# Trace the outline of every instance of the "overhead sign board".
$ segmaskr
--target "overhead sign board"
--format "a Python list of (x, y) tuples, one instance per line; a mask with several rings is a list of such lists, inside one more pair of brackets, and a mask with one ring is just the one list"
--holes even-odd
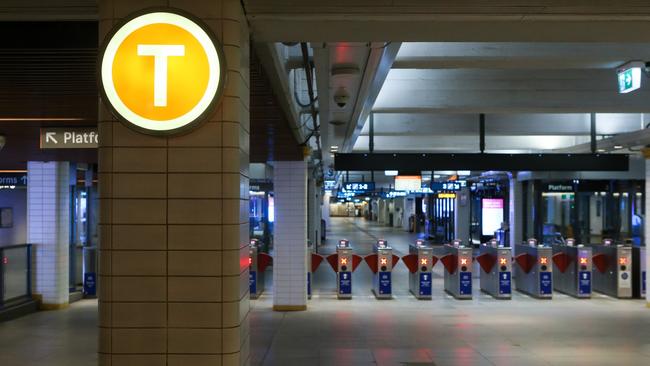
[(415, 191), (421, 189), (421, 176), (395, 176), (395, 190), (400, 191)]
[(0, 173), (0, 189), (13, 189), (27, 186), (27, 171), (4, 171)]
[(466, 181), (450, 181), (448, 182), (432, 182), (430, 186), (431, 190), (434, 191), (458, 191), (462, 188), (466, 186)]
[(373, 182), (347, 182), (343, 184), (343, 190), (346, 191), (351, 191), (359, 193), (374, 191), (375, 187), (375, 183)]
[(637, 62), (630, 62), (622, 66), (617, 70), (618, 78), (619, 93), (628, 93), (641, 88), (642, 68), (645, 68), (645, 63), (636, 61)]
[(128, 126), (144, 133), (169, 135), (192, 128), (207, 118), (222, 94), (225, 75), (225, 60), (221, 46), (207, 25), (195, 17), (177, 10), (166, 9), (162, 11), (141, 12), (128, 17), (113, 29), (104, 42), (100, 59), (100, 79), (102, 96), (116, 117)]
[(324, 189), (327, 190), (334, 190), (336, 187), (336, 180), (324, 180)]
[(71, 149), (88, 148), (90, 149), (98, 147), (98, 132), (97, 128), (87, 127), (72, 127), (68, 128), (62, 127), (56, 127), (54, 128), (41, 128), (40, 133), (40, 145), (41, 149)]

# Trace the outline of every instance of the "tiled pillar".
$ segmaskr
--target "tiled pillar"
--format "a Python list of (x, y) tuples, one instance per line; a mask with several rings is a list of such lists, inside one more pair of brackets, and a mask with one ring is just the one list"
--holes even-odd
[(28, 242), (34, 245), (33, 293), (41, 299), (41, 308), (46, 309), (57, 309), (67, 307), (69, 302), (69, 273), (70, 187), (70, 171), (68, 162), (28, 162), (27, 211), (28, 221), (27, 238)]
[[(650, 148), (645, 148), (641, 150), (645, 159), (645, 210), (644, 214), (646, 218), (649, 217), (650, 212)], [(644, 234), (643, 232), (643, 237), (646, 249), (645, 253), (646, 257), (645, 257), (646, 267), (650, 261), (650, 251), (647, 249), (650, 242), (650, 225), (646, 222), (643, 226)], [(650, 291), (646, 291), (645, 295), (646, 297), (646, 306), (650, 309)], [(648, 276), (647, 271), (648, 271), (647, 266), (646, 268), (646, 276)]]
[(516, 173), (512, 173), (509, 177), (509, 216), (508, 220), (509, 230), (509, 240), (510, 246), (514, 248), (515, 245), (521, 243), (523, 240), (523, 232), (522, 228), (523, 224), (523, 194), (522, 183), (516, 178)]
[(99, 0), (100, 40), (119, 19), (143, 8), (173, 6), (187, 11), (202, 19), (222, 42), (227, 62), (227, 79), (222, 100), (205, 123), (187, 134), (171, 137), (154, 137), (135, 132), (114, 119), (105, 106), (100, 104), (99, 188), (100, 192), (100, 274), (99, 278), (100, 324), (99, 364), (114, 366), (193, 366), (244, 365), (249, 363), (248, 227), (249, 105), (249, 34), (240, 1), (236, 0), (146, 0), (119, 1)]
[(274, 247), (273, 282), (273, 309), (279, 311), (305, 310), (307, 302), (307, 266), (307, 163), (303, 161), (279, 161), (274, 164), (274, 196), (275, 202)]

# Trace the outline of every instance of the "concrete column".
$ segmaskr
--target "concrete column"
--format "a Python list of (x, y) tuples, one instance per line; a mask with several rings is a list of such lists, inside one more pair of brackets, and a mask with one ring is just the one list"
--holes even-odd
[(523, 239), (523, 193), (522, 184), (518, 179), (517, 181), (516, 172), (509, 176), (509, 215), (508, 219), (509, 227), (509, 242), (511, 247), (518, 243), (521, 243)]
[(309, 177), (308, 184), (308, 222), (309, 226), (308, 231), (308, 237), (314, 247), (318, 245), (320, 242), (321, 225), (320, 224), (322, 207), (321, 209), (321, 196), (320, 186), (317, 185), (315, 179)]
[(241, 3), (237, 0), (141, 0), (125, 1), (99, 0), (100, 36), (102, 40), (115, 23), (124, 17), (143, 8), (172, 6), (188, 11), (204, 21), (221, 41), (227, 61), (227, 74), (223, 97), (207, 121), (192, 131), (179, 136), (157, 137), (138, 133), (115, 120), (104, 105), (100, 103), (99, 128), (100, 252), (99, 287), (99, 364), (114, 366), (249, 365), (248, 223), (249, 147), (249, 34)]
[(68, 162), (28, 162), (27, 209), (27, 241), (34, 245), (33, 293), (41, 299), (41, 308), (46, 309), (56, 309), (68, 307), (69, 302), (69, 256), (70, 240), (69, 236), (70, 226), (70, 167)]
[[(650, 208), (650, 148), (643, 148), (642, 152), (645, 158), (645, 206), (646, 208), (644, 214), (645, 219), (644, 226), (644, 241), (646, 248), (646, 264), (650, 262), (650, 251), (647, 249), (650, 242), (650, 223), (648, 223), (649, 214)], [(650, 291), (646, 291), (646, 306), (650, 309)]]
[(469, 188), (462, 188), (458, 193), (456, 199), (456, 209), (454, 213), (455, 217), (454, 224), (455, 222), (454, 238), (462, 240), (465, 242), (469, 240), (470, 234), (470, 193)]
[(275, 219), (274, 234), (273, 295), (273, 309), (279, 311), (306, 310), (307, 302), (307, 205), (307, 163), (303, 161), (275, 161), (274, 170)]
[(331, 193), (326, 193), (323, 195), (322, 202), (321, 211), (322, 219), (325, 220), (326, 226), (326, 231), (330, 226), (330, 205)]

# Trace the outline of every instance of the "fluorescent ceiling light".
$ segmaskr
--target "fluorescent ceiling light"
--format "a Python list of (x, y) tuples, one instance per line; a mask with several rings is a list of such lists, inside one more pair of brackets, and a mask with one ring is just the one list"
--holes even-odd
[(467, 170), (458, 170), (457, 173), (457, 175), (462, 176), (469, 176), (471, 173), (471, 171)]
[(396, 176), (400, 173), (396, 170), (385, 170), (384, 172), (385, 176)]

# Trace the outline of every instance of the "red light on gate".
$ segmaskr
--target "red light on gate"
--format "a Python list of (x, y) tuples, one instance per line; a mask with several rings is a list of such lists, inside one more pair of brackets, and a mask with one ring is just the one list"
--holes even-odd
[(500, 258), (500, 265), (506, 265), (507, 263), (507, 259), (505, 258)]
[(467, 265), (467, 260), (466, 258), (462, 258), (461, 261), (461, 265)]
[(380, 264), (382, 265), (386, 265), (387, 263), (387, 259), (385, 258), (380, 258)]
[(249, 266), (253, 265), (252, 264), (252, 257), (249, 257)]
[(580, 258), (580, 264), (587, 264), (588, 262), (587, 258)]
[(620, 258), (619, 259), (619, 264), (623, 265), (627, 264), (627, 259), (626, 257), (622, 257)]
[(545, 257), (541, 257), (540, 260), (540, 264), (546, 265), (548, 263), (548, 259)]
[(421, 260), (421, 264), (423, 265), (427, 265), (428, 263), (428, 262), (427, 258), (422, 258)]
[(2, 263), (6, 265), (8, 264), (8, 259), (7, 257), (3, 257), (2, 259)]
[(348, 260), (346, 259), (348, 258), (341, 258), (340, 263), (341, 261), (341, 265), (347, 265)]

